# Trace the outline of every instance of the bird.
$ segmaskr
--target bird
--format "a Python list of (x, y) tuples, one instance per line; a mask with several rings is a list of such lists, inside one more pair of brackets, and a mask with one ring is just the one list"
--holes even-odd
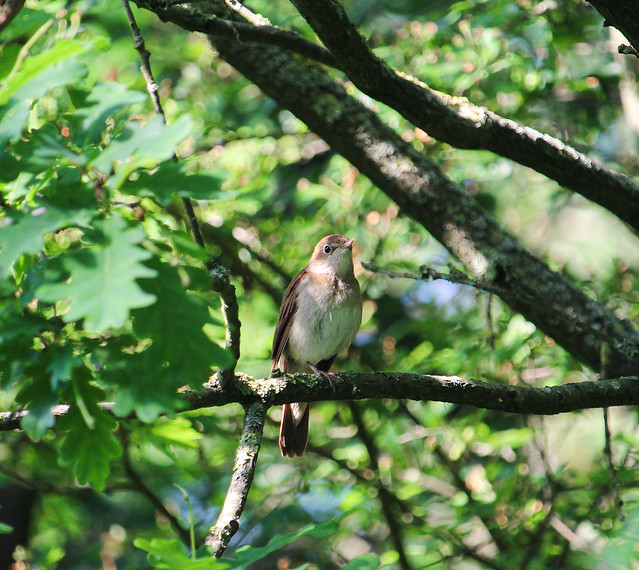
[[(338, 353), (351, 345), (361, 325), (362, 303), (359, 284), (354, 274), (352, 251), (353, 240), (340, 235), (328, 235), (318, 242), (306, 267), (300, 271), (287, 287), (281, 305), (278, 321), (275, 329), (271, 357), (271, 374), (305, 372), (314, 372), (328, 377), (329, 371)], [(279, 436), (280, 451), (283, 457), (302, 457), (308, 441), (309, 419), (309, 403), (283, 404)]]

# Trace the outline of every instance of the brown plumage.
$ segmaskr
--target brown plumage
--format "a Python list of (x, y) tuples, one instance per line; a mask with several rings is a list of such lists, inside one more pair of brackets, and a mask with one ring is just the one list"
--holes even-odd
[[(284, 295), (274, 336), (272, 354), (272, 371), (280, 368), (286, 373), (318, 371), (327, 373), (339, 352), (349, 346), (354, 339), (360, 326), (362, 305), (358, 283), (354, 275), (351, 249), (353, 241), (339, 235), (332, 235), (324, 238), (317, 244), (307, 266), (290, 283)], [(282, 455), (288, 457), (303, 456), (308, 437), (309, 403), (294, 403), (283, 405), (279, 442)]]

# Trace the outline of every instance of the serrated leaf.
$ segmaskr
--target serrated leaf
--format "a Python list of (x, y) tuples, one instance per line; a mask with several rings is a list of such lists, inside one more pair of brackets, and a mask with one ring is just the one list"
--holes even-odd
[(87, 222), (91, 215), (86, 210), (62, 209), (46, 204), (26, 213), (14, 211), (4, 220), (13, 222), (11, 224), (0, 227), (0, 277), (6, 277), (15, 261), (24, 253), (35, 253), (43, 248), (43, 235), (69, 225), (81, 225)]
[(95, 141), (101, 136), (106, 126), (106, 120), (113, 115), (120, 109), (129, 105), (145, 101), (148, 95), (139, 91), (129, 90), (126, 84), (114, 82), (97, 82), (75, 114), (74, 119), (79, 119), (78, 127), (83, 134), (84, 141)]
[(103, 375), (103, 379), (111, 385), (117, 387), (115, 391), (113, 413), (121, 417), (127, 416), (134, 411), (138, 419), (144, 422), (154, 421), (161, 413), (169, 413), (184, 405), (184, 401), (178, 398), (176, 391), (184, 383), (181, 377), (175, 374), (165, 365), (162, 356), (148, 349), (141, 353), (119, 355), (120, 359), (112, 358)]
[(13, 152), (22, 159), (20, 163), (24, 169), (31, 166), (33, 170), (45, 169), (64, 164), (71, 164), (82, 166), (86, 164), (87, 158), (83, 155), (76, 154), (68, 148), (66, 141), (54, 124), (47, 123), (37, 130), (32, 131), (28, 141), (21, 141), (13, 145)]
[(225, 350), (209, 339), (203, 331), (203, 326), (209, 322), (208, 309), (201, 299), (187, 293), (182, 285), (176, 269), (154, 259), (149, 264), (157, 273), (157, 278), (152, 280), (146, 279), (141, 282), (143, 289), (156, 297), (157, 301), (154, 305), (134, 310), (133, 331), (141, 338), (151, 338), (153, 343), (150, 349), (160, 361), (168, 363), (168, 372), (179, 378), (182, 384), (200, 385), (208, 377), (212, 366), (226, 367), (232, 364), (232, 356)]
[(72, 348), (68, 345), (60, 346), (53, 345), (43, 353), (33, 365), (27, 368), (26, 373), (30, 378), (30, 382), (18, 393), (15, 400), (28, 408), (29, 414), (22, 420), (22, 426), (30, 437), (36, 439), (42, 437), (54, 424), (54, 417), (51, 412), (51, 408), (59, 403), (59, 390), (70, 380), (73, 369), (82, 365), (81, 361), (74, 356)]
[(97, 405), (104, 397), (103, 391), (89, 384), (90, 376), (86, 368), (75, 370), (72, 380), (72, 390), (67, 390), (73, 398), (69, 411), (58, 420), (58, 427), (61, 432), (66, 432), (59, 449), (59, 462), (62, 467), (73, 467), (75, 475), (80, 484), (89, 484), (97, 491), (103, 491), (110, 471), (110, 462), (121, 455), (121, 447), (114, 434), (118, 422), (110, 415)]
[(147, 561), (155, 568), (167, 569), (194, 570), (225, 570), (231, 567), (229, 563), (216, 560), (210, 557), (193, 559), (189, 556), (188, 551), (185, 545), (177, 539), (171, 540), (155, 539), (151, 540), (141, 539), (134, 539), (134, 546), (148, 553)]
[(224, 171), (217, 171), (203, 172), (189, 175), (184, 165), (171, 161), (162, 164), (153, 174), (141, 173), (136, 180), (126, 182), (120, 190), (123, 192), (143, 196), (155, 197), (161, 205), (166, 206), (174, 196), (185, 196), (200, 200), (206, 200), (213, 199), (220, 191), (221, 185), (228, 175)]
[(101, 239), (91, 247), (60, 255), (60, 261), (65, 270), (71, 275), (67, 282), (46, 284), (38, 289), (40, 298), (46, 301), (53, 302), (70, 298), (70, 310), (62, 317), (67, 323), (84, 318), (84, 328), (93, 331), (103, 331), (111, 327), (121, 326), (128, 317), (131, 309), (148, 305), (155, 301), (155, 296), (144, 292), (135, 281), (139, 278), (155, 276), (155, 271), (140, 263), (151, 257), (151, 253), (138, 245), (145, 237), (144, 231), (138, 227), (132, 227), (119, 215), (113, 214), (106, 219), (95, 222), (94, 227), (101, 235)]
[(0, 91), (0, 142), (17, 139), (20, 135), (26, 124), (28, 118), (32, 100), (38, 99), (57, 87), (79, 82), (87, 73), (86, 65), (71, 56), (87, 49), (84, 45), (72, 40), (63, 40), (47, 52), (27, 58), (19, 72), (12, 78), (5, 83)]
[(193, 122), (189, 115), (183, 115), (174, 123), (166, 126), (160, 116), (155, 116), (141, 127), (138, 123), (131, 122), (126, 125), (123, 133), (109, 144), (92, 162), (92, 166), (104, 173), (108, 173), (112, 170), (114, 162), (127, 163), (131, 166), (141, 159), (147, 159), (157, 161), (167, 160), (173, 156), (175, 147), (191, 133), (193, 126)]

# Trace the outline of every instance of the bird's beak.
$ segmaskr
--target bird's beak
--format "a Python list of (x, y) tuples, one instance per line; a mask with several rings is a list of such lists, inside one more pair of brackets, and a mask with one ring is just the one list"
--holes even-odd
[(346, 249), (351, 249), (354, 242), (354, 239), (350, 239), (339, 247)]

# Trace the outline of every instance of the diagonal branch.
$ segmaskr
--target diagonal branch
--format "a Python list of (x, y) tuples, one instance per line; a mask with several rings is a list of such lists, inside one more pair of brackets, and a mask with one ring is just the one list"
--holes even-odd
[(184, 528), (177, 517), (169, 511), (160, 498), (154, 493), (135, 469), (132, 464), (130, 456), (130, 447), (127, 433), (122, 429), (121, 436), (123, 447), (123, 456), (122, 456), (124, 468), (127, 475), (133, 484), (133, 488), (146, 497), (156, 509), (159, 512), (167, 519), (184, 544), (186, 545), (190, 544), (190, 534), (188, 529)]
[(231, 482), (222, 509), (214, 526), (210, 527), (205, 543), (213, 549), (213, 554), (216, 558), (220, 557), (239, 528), (239, 519), (243, 511), (255, 472), (259, 450), (261, 445), (262, 435), (266, 414), (266, 408), (261, 402), (254, 402), (245, 408), (244, 426), (236, 454)]
[[(454, 98), (431, 89), (419, 80), (397, 72), (373, 53), (338, 1), (291, 0), (357, 87), (368, 95), (390, 106), (412, 123), (436, 138), (459, 148), (488, 150), (527, 166), (556, 181), (563, 186), (606, 208), (639, 232), (639, 188), (626, 176), (612, 171), (559, 140), (472, 104), (464, 98)], [(636, 14), (636, 2), (635, 6), (629, 11)]]
[(621, 32), (633, 47), (623, 52), (620, 45), (619, 53), (629, 53), (639, 58), (639, 20), (637, 17), (637, 5), (636, 0), (587, 0), (605, 19), (604, 26), (613, 26)]

